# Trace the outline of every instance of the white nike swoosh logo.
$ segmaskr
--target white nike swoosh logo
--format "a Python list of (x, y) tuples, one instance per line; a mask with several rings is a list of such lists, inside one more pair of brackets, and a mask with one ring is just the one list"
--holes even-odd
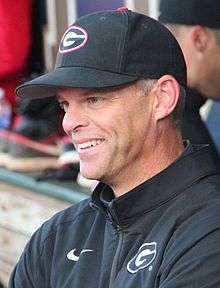
[(94, 251), (90, 249), (85, 249), (81, 251), (79, 256), (75, 255), (75, 250), (77, 249), (72, 249), (72, 250), (68, 252), (67, 257), (69, 260), (77, 262), (79, 259), (81, 254), (89, 252), (90, 252)]

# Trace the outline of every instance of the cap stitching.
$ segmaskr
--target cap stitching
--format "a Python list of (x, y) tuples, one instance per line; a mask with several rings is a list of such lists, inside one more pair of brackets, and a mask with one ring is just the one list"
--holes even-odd
[(121, 15), (123, 16), (122, 20), (122, 26), (120, 38), (121, 39), (120, 44), (118, 48), (118, 54), (120, 57), (116, 69), (119, 73), (124, 69), (122, 69), (124, 61), (125, 55), (125, 45), (127, 36), (128, 26), (129, 21), (128, 20), (128, 15), (127, 11), (124, 11), (119, 13), (123, 14)]

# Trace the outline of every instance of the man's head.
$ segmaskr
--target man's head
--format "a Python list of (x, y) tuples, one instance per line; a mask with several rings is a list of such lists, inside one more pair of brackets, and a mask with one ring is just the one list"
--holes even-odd
[[(186, 87), (186, 66), (182, 52), (176, 40), (168, 30), (158, 22), (146, 16), (123, 9), (119, 11), (110, 11), (91, 14), (83, 17), (78, 20), (65, 32), (60, 44), (55, 70), (20, 86), (17, 90), (18, 96), (23, 97), (27, 96), (34, 98), (51, 96), (57, 94), (58, 100), (63, 108), (65, 113), (63, 124), (64, 129), (71, 137), (80, 157), (80, 168), (83, 175), (88, 178), (101, 180), (116, 188), (118, 179), (130, 187), (146, 179), (146, 172), (148, 177), (152, 176), (166, 166), (173, 159), (170, 154), (178, 155), (173, 152), (179, 133), (172, 116), (176, 110), (179, 97), (180, 85)], [(159, 151), (163, 151), (170, 147), (170, 153), (164, 159)], [(159, 141), (165, 136), (167, 141)], [(173, 139), (172, 145), (166, 143)], [(155, 157), (160, 154), (159, 162)], [(145, 166), (149, 163), (148, 170)], [(129, 187), (123, 187), (124, 191)]]
[(168, 0), (161, 0), (159, 10), (160, 10), (159, 21), (165, 24), (177, 39), (183, 51), (187, 65), (188, 84), (189, 86), (198, 90), (208, 98), (220, 98), (220, 83), (219, 79), (220, 73), (220, 1), (218, 0)]
[[(93, 179), (97, 179), (110, 185), (117, 194), (128, 191), (145, 180), (153, 176), (167, 166), (176, 158), (176, 150), (181, 141), (180, 134), (171, 116), (177, 105), (179, 93), (179, 85), (172, 75), (165, 75), (156, 80), (149, 79), (136, 81), (132, 83), (113, 88), (86, 89), (78, 88), (62, 88), (57, 92), (58, 96), (58, 100), (65, 113), (63, 121), (63, 127), (66, 133), (71, 137), (76, 150), (79, 154), (80, 162), (80, 171), (86, 178)], [(167, 146), (170, 153), (164, 156)]]

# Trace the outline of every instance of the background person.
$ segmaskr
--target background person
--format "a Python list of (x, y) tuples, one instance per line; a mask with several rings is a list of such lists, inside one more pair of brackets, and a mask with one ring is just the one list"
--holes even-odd
[(189, 139), (194, 143), (209, 143), (217, 153), (214, 143), (206, 126), (199, 114), (201, 106), (205, 103), (206, 99), (211, 99), (220, 100), (220, 80), (219, 82), (220, 73), (220, 1), (216, 0), (184, 0), (180, 1), (176, 0), (161, 0), (159, 8), (159, 21), (165, 24), (168, 29), (172, 32), (178, 41), (183, 51), (187, 65), (188, 85), (192, 90), (189, 90), (186, 100), (186, 108), (182, 126), (183, 137)]
[(46, 97), (57, 95), (59, 103), (64, 110), (63, 128), (71, 138), (79, 154), (80, 171), (84, 177), (101, 181), (90, 198), (57, 214), (43, 225), (32, 237), (11, 276), (9, 287), (17, 288), (26, 287), (75, 287), (80, 288), (115, 287), (119, 288), (144, 287), (216, 287), (220, 285), (219, 263), (220, 259), (220, 212), (220, 179), (218, 169), (209, 147), (205, 145), (192, 145), (188, 142), (183, 142), (179, 126), (186, 83), (186, 67), (181, 49), (172, 34), (160, 23), (146, 16), (122, 8), (117, 11), (107, 11), (91, 14), (78, 19), (65, 33), (60, 45), (55, 70), (19, 87), (17, 92), (20, 97)]

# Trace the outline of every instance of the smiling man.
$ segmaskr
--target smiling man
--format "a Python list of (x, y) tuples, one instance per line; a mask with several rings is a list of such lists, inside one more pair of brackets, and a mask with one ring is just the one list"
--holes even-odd
[(62, 288), (66, 287), (83, 288), (123, 288), (218, 287), (220, 283), (219, 263), (220, 259), (220, 178), (219, 170), (208, 145), (194, 145), (182, 140), (180, 128), (186, 85), (186, 67), (182, 52), (176, 40), (168, 30), (156, 21), (146, 16), (122, 8), (116, 11), (108, 11), (91, 14), (78, 19), (65, 33), (61, 41), (55, 70), (17, 88), (17, 96), (34, 98), (56, 96), (64, 111), (63, 128), (71, 138), (80, 158), (80, 170), (83, 176), (100, 181), (90, 198), (59, 213), (42, 225), (31, 238), (11, 276), (9, 287), (14, 288), (45, 287)]
[[(180, 134), (174, 122), (164, 123), (168, 130), (171, 125), (176, 137), (174, 142), (171, 134), (167, 140), (166, 156), (155, 163), (156, 155), (163, 148), (157, 143), (164, 137), (162, 129), (158, 135), (155, 132), (154, 108), (158, 114), (157, 119), (166, 118), (174, 108), (177, 101), (179, 88), (177, 82), (172, 76), (167, 75), (160, 78), (157, 83), (153, 80), (139, 80), (134, 83), (120, 87), (116, 89), (111, 88), (98, 90), (74, 88), (61, 89), (58, 93), (58, 99), (65, 112), (63, 126), (66, 133), (71, 136), (76, 149), (78, 151), (80, 160), (80, 170), (83, 175), (90, 179), (97, 179), (110, 185), (116, 196), (122, 195), (147, 179), (150, 178), (170, 164), (183, 150), (183, 146)], [(156, 99), (155, 93), (168, 93), (169, 89), (173, 90), (167, 99), (157, 100), (162, 103), (164, 111), (157, 111), (158, 107), (154, 107)], [(146, 169), (146, 163), (150, 163), (150, 170)], [(172, 97), (175, 99), (168, 99)]]

